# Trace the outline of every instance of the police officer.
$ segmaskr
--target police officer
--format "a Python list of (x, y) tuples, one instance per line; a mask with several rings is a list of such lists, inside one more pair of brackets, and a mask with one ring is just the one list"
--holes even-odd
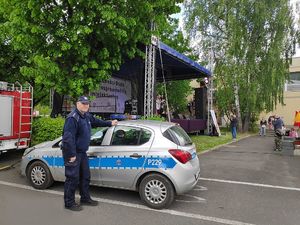
[(90, 176), (89, 161), (86, 153), (89, 147), (91, 132), (91, 127), (95, 127), (112, 126), (117, 125), (117, 120), (109, 121), (105, 121), (94, 118), (88, 111), (90, 102), (86, 96), (80, 96), (76, 103), (76, 108), (67, 117), (64, 125), (62, 143), (63, 155), (65, 167), (65, 175), (66, 177), (64, 187), (64, 200), (65, 208), (74, 211), (78, 211), (83, 210), (81, 206), (75, 202), (75, 192), (78, 185), (79, 187), (81, 199), (80, 200), (81, 205), (97, 206), (98, 202), (91, 199), (89, 191)]

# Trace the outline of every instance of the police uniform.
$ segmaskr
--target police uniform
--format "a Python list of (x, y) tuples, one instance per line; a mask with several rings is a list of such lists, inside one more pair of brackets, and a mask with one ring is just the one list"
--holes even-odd
[[(64, 187), (64, 199), (65, 207), (69, 208), (76, 205), (75, 200), (75, 192), (78, 185), (80, 190), (81, 202), (88, 202), (92, 200), (89, 193), (90, 174), (89, 163), (88, 158), (86, 153), (89, 147), (92, 127), (105, 127), (113, 125), (111, 121), (105, 121), (97, 119), (92, 115), (88, 112), (83, 114), (76, 108), (67, 117), (64, 125), (62, 142), (63, 150), (63, 154), (65, 169), (65, 175), (66, 177)], [(76, 155), (76, 159), (73, 163), (68, 160)]]

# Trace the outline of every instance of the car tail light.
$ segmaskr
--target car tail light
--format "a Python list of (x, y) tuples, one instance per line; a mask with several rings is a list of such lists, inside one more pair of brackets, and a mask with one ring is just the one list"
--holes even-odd
[(171, 149), (169, 150), (168, 150), (171, 155), (179, 161), (184, 164), (188, 162), (188, 161), (192, 159), (192, 155), (189, 152), (178, 149)]

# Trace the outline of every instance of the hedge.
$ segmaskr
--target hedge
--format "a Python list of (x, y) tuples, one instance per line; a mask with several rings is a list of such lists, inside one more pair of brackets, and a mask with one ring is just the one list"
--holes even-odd
[(60, 117), (56, 118), (44, 117), (37, 117), (39, 118), (34, 118), (33, 122), (32, 133), (32, 140), (31, 145), (35, 145), (45, 141), (50, 141), (55, 139), (62, 135), (62, 132), (65, 119)]

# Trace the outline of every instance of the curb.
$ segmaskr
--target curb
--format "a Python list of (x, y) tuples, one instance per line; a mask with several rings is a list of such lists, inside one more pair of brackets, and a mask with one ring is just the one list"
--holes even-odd
[(206, 153), (217, 149), (221, 147), (226, 146), (230, 144), (235, 143), (246, 138), (257, 135), (255, 134), (251, 135), (249, 135), (242, 137), (235, 141), (231, 141), (227, 143), (213, 147), (204, 151), (197, 153), (198, 157), (199, 156)]

